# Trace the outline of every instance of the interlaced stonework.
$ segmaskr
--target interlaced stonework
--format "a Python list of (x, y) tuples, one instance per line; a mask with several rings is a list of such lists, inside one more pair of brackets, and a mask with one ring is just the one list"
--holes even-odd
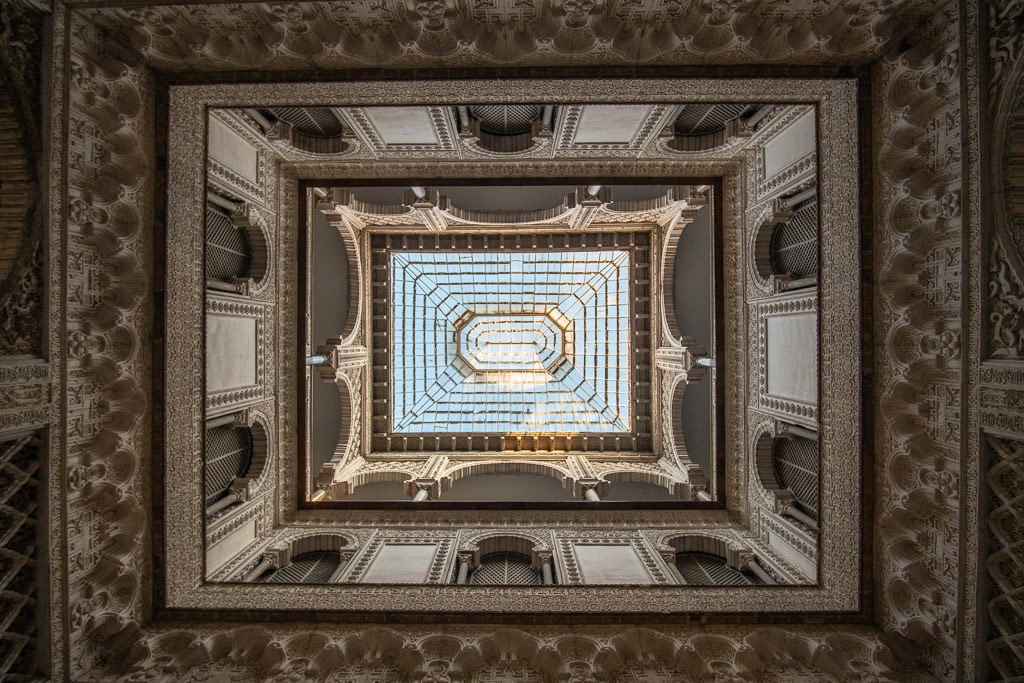
[[(1024, 4), (1018, 0), (853, 2), (548, 2), (439, 1), (180, 5), (2, 0), (4, 54), (33, 55), (34, 38), (7, 27), (26, 12), (49, 16), (47, 111), (42, 139), (48, 142), (42, 281), (24, 285), (47, 310), (43, 344), (27, 344), (0, 361), (0, 429), (4, 434), (46, 429), (47, 580), (38, 587), (47, 597), (48, 671), (58, 680), (534, 680), (955, 680), (1008, 677), (1020, 672), (1021, 611), (1010, 557), (1019, 565), (1019, 524), (1008, 523), (1008, 509), (1019, 510), (1019, 445), (1024, 438), (1024, 335), (1019, 123), (1023, 67)], [(651, 625), (537, 625), (531, 622), (374, 625), (333, 623), (323, 602), (284, 620), (245, 622), (243, 612), (164, 614), (164, 577), (152, 559), (165, 542), (160, 520), (163, 423), (152, 368), (162, 365), (163, 339), (153, 336), (155, 294), (192, 290), (158, 278), (164, 214), (154, 209), (165, 162), (155, 111), (167, 103), (166, 74), (245, 72), (261, 78), (367, 68), (409, 69), (532, 66), (570, 67), (583, 78), (601, 78), (612, 67), (746, 65), (798, 75), (800, 65), (863, 67), (870, 196), (862, 200), (862, 311), (873, 319), (867, 333), (866, 459), (872, 512), (860, 551), (867, 559), (867, 602), (858, 616), (809, 623), (709, 614), (700, 625), (662, 612)], [(195, 554), (203, 537), (199, 496), (183, 520)], [(167, 411), (168, 420), (203, 403), (202, 392), (184, 385), (166, 389), (189, 399)], [(248, 610), (302, 587), (259, 584)], [(279, 419), (270, 400), (255, 405), (294, 444), (294, 424)], [(174, 246), (191, 253), (192, 280), (203, 280), (201, 241)], [(166, 321), (201, 338), (200, 296), (192, 319)], [(821, 274), (850, 266), (823, 251)], [(454, 604), (457, 587), (436, 586), (435, 596)], [(204, 587), (192, 585), (227, 600), (236, 586)], [(419, 607), (391, 591), (392, 611)], [(295, 206), (294, 182), (272, 195)], [(591, 523), (612, 534), (619, 522), (598, 516)], [(279, 328), (295, 328), (294, 312), (279, 311)], [(294, 244), (281, 243), (279, 261), (295, 260)], [(751, 271), (746, 285), (767, 291), (768, 284)], [(794, 176), (763, 179), (765, 187), (795, 182)], [(1000, 538), (992, 545), (977, 530), (990, 527)], [(415, 542), (415, 528), (388, 530)], [(278, 500), (258, 509), (273, 520)], [(16, 69), (34, 69), (35, 59), (21, 59)], [(594, 150), (601, 164), (616, 150)], [(258, 209), (275, 226), (273, 206)], [(291, 475), (276, 468), (284, 491)], [(202, 188), (196, 174), (179, 182)], [(278, 294), (270, 277), (265, 302)], [(201, 349), (188, 366), (202, 368)], [(390, 591), (366, 585), (370, 597)], [(509, 589), (490, 590), (498, 601)]]

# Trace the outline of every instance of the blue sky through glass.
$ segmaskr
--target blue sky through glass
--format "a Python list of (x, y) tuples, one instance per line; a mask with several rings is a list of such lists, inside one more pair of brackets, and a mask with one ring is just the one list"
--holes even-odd
[(629, 251), (620, 250), (510, 251), (390, 251), (392, 433), (614, 433), (630, 431)]

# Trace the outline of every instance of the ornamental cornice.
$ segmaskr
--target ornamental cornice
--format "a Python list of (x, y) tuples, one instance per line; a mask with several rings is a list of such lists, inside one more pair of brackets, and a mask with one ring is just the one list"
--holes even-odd
[[(320, 675), (313, 662), (357, 663), (351, 653), (380, 652), (372, 665), (386, 669), (405, 648), (427, 640), (421, 626), (381, 628), (293, 625), (153, 623), (148, 620), (150, 525), (145, 504), (150, 447), (149, 435), (151, 310), (142, 294), (150, 290), (152, 236), (145, 229), (154, 193), (149, 158), (153, 93), (148, 68), (221, 70), (245, 64), (267, 69), (374, 64), (375, 55), (360, 51), (356, 28), (377, 26), (389, 36), (378, 53), (395, 58), (393, 65), (490, 63), (493, 58), (478, 37), (445, 48), (427, 21), (466, 21), (455, 15), (430, 19), (389, 4), (380, 20), (343, 3), (330, 9), (301, 4), (298, 17), (274, 14), (274, 6), (254, 3), (233, 11), (223, 6), (130, 9), (73, 5), (54, 16), (54, 111), (69, 111), (68, 120), (53, 116), (51, 172), (58, 180), (71, 157), (77, 161), (66, 182), (53, 182), (49, 204), (52, 253), (68, 255), (52, 265), (53, 312), (94, 341), (114, 341), (91, 358), (114, 372), (89, 376), (60, 355), (64, 337), (54, 324), (54, 376), (68, 385), (60, 407), (67, 420), (53, 434), (50, 490), (53, 528), (69, 532), (50, 534), (53, 598), (53, 668), (76, 678), (218, 675), (239, 669), (246, 675), (275, 676), (291, 669)], [(714, 671), (737, 677), (761, 674), (767, 662), (786, 671), (813, 669), (840, 678), (851, 670), (876, 679), (918, 677), (917, 657), (939, 678), (957, 678), (965, 670), (964, 651), (973, 648), (972, 622), (954, 615), (973, 614), (973, 597), (955, 568), (971, 563), (971, 503), (952, 498), (940, 508), (965, 533), (940, 542), (921, 528), (911, 504), (931, 496), (928, 474), (939, 468), (956, 473), (962, 491), (977, 493), (976, 451), (931, 406), (942, 384), (944, 408), (960, 406), (960, 390), (927, 374), (934, 358), (913, 351), (914, 371), (883, 348), (874, 360), (878, 390), (877, 519), (883, 532), (876, 546), (876, 574), (885, 579), (878, 602), (882, 628), (861, 626), (721, 626), (644, 629), (589, 626), (596, 649), (610, 648), (625, 660), (641, 641), (659, 664), (697, 679)], [(874, 242), (877, 337), (930, 318), (929, 310), (960, 321), (966, 279), (975, 291), (974, 270), (961, 268), (963, 238), (975, 224), (955, 215), (937, 231), (934, 218), (918, 209), (939, 202), (947, 187), (977, 170), (970, 155), (943, 156), (977, 140), (978, 130), (961, 128), (958, 78), (971, 53), (947, 69), (955, 82), (940, 90), (921, 76), (942, 75), (936, 68), (948, 47), (965, 44), (960, 9), (970, 21), (978, 9), (972, 4), (943, 3), (938, 18), (922, 22), (908, 44), (935, 42), (925, 62), (914, 51), (899, 51), (899, 33), (888, 33), (893, 14), (927, 17), (935, 7), (926, 3), (890, 4), (876, 17), (860, 2), (834, 10), (842, 41), (827, 28), (812, 29), (808, 13), (771, 3), (748, 3), (734, 15), (696, 11), (671, 25), (701, 35), (712, 21), (723, 30), (695, 43), (670, 36), (662, 48), (647, 47), (639, 56), (650, 63), (868, 62), (894, 48), (874, 71), (876, 161)], [(621, 64), (642, 23), (616, 16), (611, 23), (626, 29), (607, 38), (594, 33), (600, 14), (579, 16), (554, 11), (554, 50), (564, 49), (566, 64)], [(118, 448), (89, 454), (101, 463), (131, 462), (131, 468), (107, 467), (102, 496), (68, 491), (65, 478), (97, 436), (119, 444)], [(89, 204), (122, 210), (127, 222), (97, 228), (88, 239), (82, 226), (64, 221), (67, 195), (84, 196)], [(449, 627), (461, 644), (502, 653), (509, 630), (476, 627)], [(92, 69), (92, 45), (101, 45), (97, 22), (126, 35), (131, 64), (107, 53)], [(544, 644), (529, 651), (553, 651), (567, 637), (554, 627), (514, 629), (514, 641)], [(330, 11), (340, 32), (319, 45), (299, 40), (318, 19), (304, 15)], [(941, 433), (946, 449), (934, 459), (908, 458), (904, 445)], [(941, 135), (945, 144), (914, 148), (925, 158), (909, 166), (901, 141)], [(525, 66), (550, 59), (550, 53), (531, 47), (512, 53)], [(776, 41), (766, 27), (781, 18), (800, 40)], [(904, 656), (886, 632), (908, 636), (915, 656)], [(225, 33), (240, 37), (220, 51), (202, 48)], [(240, 39), (255, 26), (268, 27), (267, 42)], [(937, 112), (925, 122), (904, 117), (916, 107)], [(556, 37), (567, 27), (585, 29), (579, 42)], [(415, 656), (398, 674), (408, 677), (424, 669)], [(926, 126), (949, 117), (951, 128), (927, 131)], [(97, 274), (110, 280), (104, 291), (91, 287)], [(108, 152), (135, 149), (128, 162)], [(113, 251), (100, 259), (98, 236)], [(447, 587), (441, 596), (450, 602), (462, 596)], [(936, 623), (934, 633), (916, 628), (919, 623)], [(906, 581), (909, 575), (925, 577), (924, 585)], [(893, 547), (907, 553), (897, 560), (889, 556)], [(71, 40), (72, 64), (62, 58)], [(193, 400), (172, 410), (189, 413)], [(937, 585), (944, 603), (934, 606)], [(857, 46), (840, 56), (837, 46)], [(725, 653), (710, 662), (708, 651)], [(915, 476), (900, 476), (908, 465)]]

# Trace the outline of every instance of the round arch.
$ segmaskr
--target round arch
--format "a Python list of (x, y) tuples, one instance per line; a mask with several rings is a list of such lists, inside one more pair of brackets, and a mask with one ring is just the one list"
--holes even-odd
[(530, 461), (503, 461), (499, 462), (476, 462), (459, 465), (448, 470), (441, 476), (442, 490), (447, 490), (457, 481), (470, 476), (490, 474), (532, 474), (546, 476), (557, 480), (564, 488), (568, 488), (573, 480), (571, 474), (566, 470), (549, 463)]

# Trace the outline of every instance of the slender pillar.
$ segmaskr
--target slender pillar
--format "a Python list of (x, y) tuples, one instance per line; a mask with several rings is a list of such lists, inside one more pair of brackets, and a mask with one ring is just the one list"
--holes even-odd
[(595, 502), (599, 502), (601, 500), (595, 488), (589, 487), (584, 489), (584, 496), (587, 501)]
[(553, 575), (552, 558), (550, 553), (541, 554), (542, 566), (542, 579), (544, 585), (553, 585), (554, 583)]
[(326, 364), (328, 360), (328, 356), (321, 354), (316, 354), (312, 355), (307, 355), (305, 358), (305, 366), (320, 366)]
[(553, 119), (554, 105), (545, 105), (543, 109), (542, 120), (542, 124), (545, 129), (550, 130), (553, 128)]
[(677, 552), (674, 548), (661, 550), (660, 553), (664, 561), (676, 583), (680, 585), (687, 585), (687, 583), (681, 574), (676, 564), (676, 558)]
[(245, 575), (242, 580), (245, 582), (254, 582), (269, 570), (273, 569), (275, 565), (269, 557), (264, 556), (256, 567)]
[(710, 494), (706, 490), (701, 489), (696, 492), (696, 499), (703, 501), (707, 501), (709, 502), (713, 500)]
[(818, 432), (801, 426), (784, 423), (779, 430), (779, 438), (788, 438), (792, 436), (800, 437), (814, 441), (818, 441), (819, 437)]
[(781, 513), (787, 515), (813, 529), (817, 530), (818, 526), (817, 521), (801, 511), (800, 509), (793, 504), (787, 504), (782, 508)]
[(698, 356), (695, 360), (695, 365), (703, 367), (709, 367), (713, 368), (716, 367), (716, 363), (715, 358), (707, 356)]
[(816, 188), (812, 187), (784, 200), (792, 207), (799, 204), (815, 196), (817, 192)]
[(237, 413), (230, 413), (225, 415), (210, 419), (206, 421), (206, 429), (211, 429), (223, 426), (231, 426), (236, 424)]
[(243, 501), (243, 497), (237, 493), (229, 493), (229, 494), (212, 504), (206, 508), (206, 515), (210, 516), (232, 505)]
[(414, 494), (412, 500), (415, 502), (430, 500), (431, 496), (431, 492), (438, 484), (437, 480), (428, 478), (423, 478), (406, 482), (406, 492)]
[(456, 584), (460, 585), (464, 585), (468, 583), (468, 577), (473, 558), (473, 552), (459, 552), (458, 557), (459, 564)]
[(809, 276), (801, 278), (783, 281), (782, 285), (782, 289), (786, 291), (800, 289), (817, 285), (817, 277), (813, 276)]
[(769, 585), (776, 585), (777, 583), (774, 578), (763, 569), (757, 559), (758, 558), (751, 558), (747, 564), (747, 568), (758, 577), (762, 584)]
[(209, 278), (206, 281), (206, 288), (208, 289), (230, 293), (238, 293), (238, 287), (233, 283), (215, 279)]
[(245, 113), (252, 117), (263, 130), (265, 132), (271, 129), (272, 125), (269, 120), (265, 117), (255, 108), (245, 108)]
[(232, 201), (214, 192), (207, 192), (207, 200), (215, 205), (228, 210), (231, 212), (237, 212), (242, 206), (240, 203)]

